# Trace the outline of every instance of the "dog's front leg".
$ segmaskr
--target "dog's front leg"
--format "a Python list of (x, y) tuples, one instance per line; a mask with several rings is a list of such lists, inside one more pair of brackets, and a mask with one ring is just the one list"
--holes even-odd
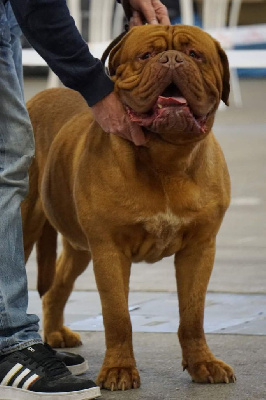
[(129, 281), (131, 262), (126, 256), (115, 247), (108, 249), (106, 245), (98, 249), (92, 247), (94, 270), (98, 289), (100, 294), (102, 306), (103, 318), (105, 328), (106, 348), (105, 358), (101, 369), (97, 378), (97, 383), (103, 388), (114, 390), (125, 390), (140, 387), (140, 380), (133, 352), (132, 337), (132, 330), (128, 306), (128, 301)]
[(184, 250), (176, 254), (175, 261), (177, 283), (179, 302), (180, 323), (178, 333), (179, 338), (182, 349), (183, 361), (183, 368), (187, 369), (195, 382), (208, 382), (212, 383), (225, 382), (227, 383), (235, 381), (234, 372), (231, 367), (215, 357), (210, 350), (206, 342), (203, 326), (205, 297), (209, 280), (213, 266), (215, 253), (215, 237), (210, 240), (187, 246)]

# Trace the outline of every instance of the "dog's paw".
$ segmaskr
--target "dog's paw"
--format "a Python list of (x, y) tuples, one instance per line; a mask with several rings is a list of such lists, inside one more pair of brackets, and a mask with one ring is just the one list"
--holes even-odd
[(135, 389), (140, 387), (140, 379), (138, 371), (136, 368), (109, 368), (103, 367), (100, 372), (98, 376), (96, 381), (98, 385), (102, 388), (107, 389), (113, 391), (120, 390), (125, 391), (123, 390)]
[(51, 347), (58, 348), (66, 348), (77, 347), (81, 345), (82, 343), (79, 334), (72, 331), (68, 328), (64, 327), (58, 331), (54, 331), (49, 333), (45, 335), (45, 340)]
[(211, 361), (205, 362), (201, 362), (189, 365), (184, 365), (184, 369), (187, 369), (191, 376), (193, 381), (199, 383), (234, 383), (236, 380), (232, 367), (220, 360), (216, 359)]

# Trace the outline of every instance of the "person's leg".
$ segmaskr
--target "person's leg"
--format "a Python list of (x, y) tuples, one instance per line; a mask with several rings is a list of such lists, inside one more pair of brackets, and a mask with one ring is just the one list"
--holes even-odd
[[(17, 22), (11, 7), (9, 3), (5, 7), (6, 13), (6, 17), (10, 32), (10, 47), (15, 69), (12, 69), (12, 74), (16, 73), (20, 88), (21, 94), (20, 92), (21, 97), (20, 101), (24, 103), (23, 71), (22, 62), (22, 51), (20, 39), (21, 34), (21, 30)], [(58, 353), (54, 351), (54, 354), (57, 358), (65, 363), (68, 368), (75, 376), (83, 373), (88, 369), (88, 363), (83, 357), (77, 354), (65, 352)], [(19, 257), (19, 264), (21, 268), (23, 277), (23, 288), (26, 284), (24, 280), (25, 276), (24, 269), (24, 262), (22, 263), (23, 258), (18, 251), (16, 256)], [(33, 147), (31, 129), (26, 121), (26, 129), (29, 133), (30, 149), (29, 155), (31, 155)], [(23, 342), (19, 347), (23, 346), (24, 347), (33, 342), (30, 339), (30, 343), (27, 341)], [(37, 329), (34, 321), (34, 327), (33, 327), (35, 342), (36, 340), (35, 333)], [(33, 333), (29, 331), (29, 327), (26, 328), (30, 338)], [(24, 333), (24, 326), (22, 332), (19, 330), (20, 338)], [(27, 303), (26, 294), (24, 290), (25, 306)], [(16, 341), (14, 346), (12, 341), (12, 349), (16, 349)], [(5, 352), (9, 352), (9, 344), (8, 347), (4, 349)], [(25, 317), (25, 309), (20, 310)], [(21, 250), (21, 242), (17, 248)], [(41, 339), (37, 335), (37, 342)], [(0, 349), (2, 348), (1, 339), (0, 340)], [(1, 337), (1, 324), (0, 326), (0, 339)], [(19, 217), (15, 217), (17, 221), (19, 221)], [(18, 87), (15, 92), (18, 92)], [(0, 266), (0, 273), (1, 271), (1, 264)], [(0, 298), (0, 305), (1, 303), (1, 296)], [(27, 114), (25, 118), (27, 119)], [(17, 340), (13, 337), (15, 341)], [(5, 21), (3, 25), (5, 25)]]
[(5, 7), (6, 11), (7, 18), (10, 31), (10, 42), (12, 53), (12, 55), (15, 67), (16, 72), (19, 82), (23, 99), (24, 99), (24, 91), (23, 76), (22, 55), (21, 38), (22, 32), (18, 24), (14, 14), (11, 7), (10, 3), (7, 3)]
[(13, 54), (14, 46), (18, 46), (19, 42), (11, 34), (8, 21), (9, 5), (4, 6), (0, 0), (0, 99), (1, 103), (0, 112), (0, 353), (4, 354), (41, 342), (41, 338), (38, 332), (38, 317), (34, 315), (27, 315), (28, 297), (27, 281), (25, 269), (23, 244), (20, 209), (20, 204), (28, 191), (28, 169), (34, 153), (34, 145), (32, 129), (25, 106), (21, 84), (22, 75), (19, 80), (14, 60), (15, 54)]
[(10, 9), (0, 0), (0, 155), (0, 399), (11, 400), (18, 398), (22, 400), (46, 398), (53, 400), (60, 398), (75, 400), (93, 399), (100, 396), (100, 390), (91, 380), (78, 378), (72, 375), (62, 361), (56, 357), (55, 352), (48, 346), (43, 344), (39, 334), (38, 317), (34, 315), (27, 315), (28, 292), (25, 268), (20, 209), (20, 204), (28, 191), (28, 168), (34, 153), (34, 145), (32, 129), (25, 105), (21, 87), (15, 66), (14, 59), (15, 40), (11, 40), (8, 17)]
[[(28, 168), (34, 153), (34, 143), (32, 130), (29, 118), (24, 102), (22, 86), (17, 74), (14, 59), (18, 60), (15, 53), (17, 41), (11, 35), (8, 18), (10, 14), (9, 6), (4, 7), (2, 0), (0, 0), (0, 155), (0, 399), (11, 400), (16, 398), (38, 400), (43, 397), (52, 400), (60, 398), (72, 400), (83, 400), (93, 399), (100, 396), (100, 389), (90, 379), (81, 379), (73, 376), (51, 348), (43, 343), (39, 334), (38, 317), (34, 315), (27, 315), (28, 292), (25, 268), (20, 208), (20, 204), (28, 191)], [(73, 356), (69, 362), (72, 364)]]

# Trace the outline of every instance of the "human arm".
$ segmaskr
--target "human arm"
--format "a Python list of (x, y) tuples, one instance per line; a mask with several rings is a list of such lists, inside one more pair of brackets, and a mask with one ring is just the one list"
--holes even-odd
[(80, 35), (70, 14), (65, 0), (10, 0), (11, 5), (20, 26), (25, 36), (38, 53), (44, 58), (47, 63), (65, 85), (70, 88), (80, 92), (91, 107), (96, 120), (106, 132), (117, 134), (129, 140), (133, 141), (137, 146), (145, 143), (145, 137), (140, 127), (136, 124), (131, 122), (118, 98), (113, 92), (114, 85), (110, 78), (106, 75), (104, 68), (101, 62), (93, 57), (90, 52), (87, 44)]
[(20, 26), (27, 39), (36, 50), (46, 61), (51, 68), (65, 85), (80, 92), (90, 106), (92, 106), (113, 91), (113, 84), (109, 77), (105, 74), (104, 68), (100, 61), (94, 58), (89, 51), (87, 43), (83, 40), (76, 27), (73, 18), (71, 17), (65, 0), (10, 0), (11, 5)]
[[(135, 123), (131, 122), (117, 95), (113, 91), (114, 84), (106, 74), (103, 66), (100, 61), (94, 58), (89, 51), (87, 43), (81, 37), (70, 14), (65, 0), (10, 0), (13, 10), (25, 36), (40, 55), (45, 59), (47, 63), (65, 85), (70, 88), (79, 91), (83, 96), (91, 108), (96, 120), (103, 129), (107, 132), (117, 134), (133, 142), (137, 145), (142, 145), (146, 143), (145, 135), (141, 127)], [(136, 8), (141, 2), (141, 7), (148, 0), (130, 0), (130, 4), (134, 3)]]

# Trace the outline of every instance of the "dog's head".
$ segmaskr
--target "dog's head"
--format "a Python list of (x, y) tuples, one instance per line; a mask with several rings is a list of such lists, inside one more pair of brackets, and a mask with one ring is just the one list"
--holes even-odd
[(131, 119), (150, 131), (160, 135), (162, 139), (178, 144), (203, 138), (211, 129), (214, 119), (214, 115), (221, 99), (227, 106), (230, 88), (229, 83), (229, 69), (227, 57), (217, 41), (199, 28), (182, 25), (171, 26), (151, 25), (132, 28), (111, 52), (109, 60), (109, 68), (110, 74), (115, 83), (115, 90), (120, 97), (128, 112)]

